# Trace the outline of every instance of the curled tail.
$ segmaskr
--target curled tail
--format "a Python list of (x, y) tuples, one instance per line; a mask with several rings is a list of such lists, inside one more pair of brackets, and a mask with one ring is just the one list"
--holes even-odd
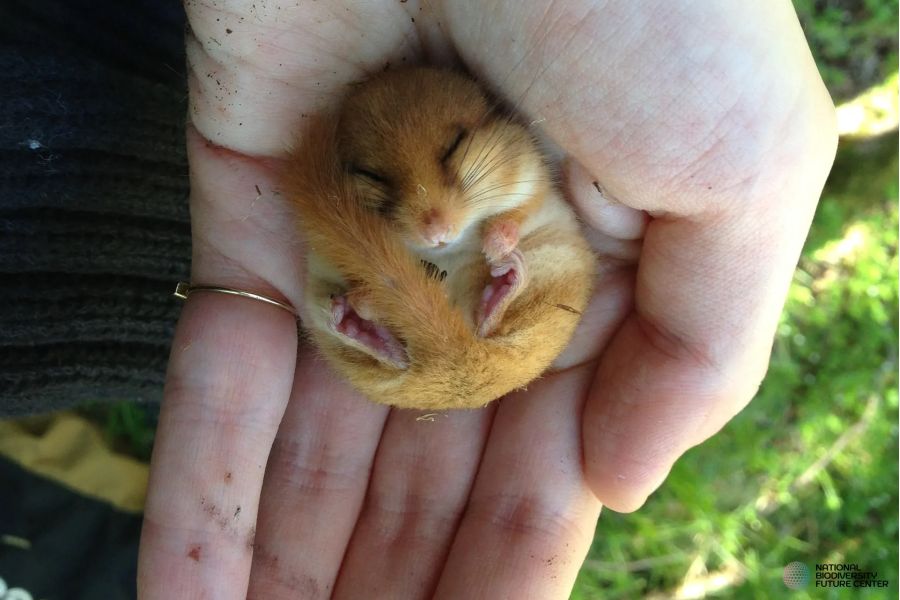
[(366, 207), (339, 164), (335, 145), (334, 126), (325, 119), (317, 119), (308, 129), (299, 150), (295, 153), (287, 175), (291, 199), (296, 207), (309, 249), (342, 274), (353, 289), (367, 297), (383, 324), (400, 332), (410, 342), (416, 337), (423, 347), (455, 345), (466, 345), (473, 337), (459, 311), (451, 305), (439, 282), (429, 277), (426, 271), (379, 216)]

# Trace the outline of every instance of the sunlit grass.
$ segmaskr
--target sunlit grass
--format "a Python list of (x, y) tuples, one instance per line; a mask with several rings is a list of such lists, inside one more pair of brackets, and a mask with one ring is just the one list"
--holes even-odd
[(898, 76), (895, 72), (884, 83), (869, 90), (853, 100), (838, 107), (837, 112), (838, 130), (841, 136), (854, 137), (870, 137), (886, 133), (898, 127)]

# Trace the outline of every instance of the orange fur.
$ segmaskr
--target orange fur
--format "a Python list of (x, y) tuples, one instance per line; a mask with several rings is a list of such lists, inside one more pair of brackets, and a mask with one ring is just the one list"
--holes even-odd
[[(413, 409), (475, 408), (527, 384), (541, 374), (568, 343), (579, 317), (560, 305), (582, 311), (587, 305), (595, 270), (595, 258), (581, 234), (573, 214), (551, 185), (542, 158), (524, 128), (493, 113), (485, 96), (472, 81), (458, 74), (428, 69), (389, 72), (359, 86), (349, 97), (337, 119), (317, 118), (305, 133), (285, 178), (308, 244), (308, 269), (302, 320), (322, 353), (352, 384), (374, 401)], [(477, 336), (474, 318), (479, 298), (490, 277), (482, 236), (486, 225), (508, 217), (521, 229), (517, 246), (527, 263), (528, 279), (489, 337)], [(330, 310), (332, 294), (348, 294), (364, 300), (373, 320), (389, 329), (404, 345), (409, 361), (405, 368), (380, 360), (335, 331)], [(423, 215), (444, 218), (452, 235), (438, 246), (428, 240)], [(450, 272), (445, 282), (429, 276), (420, 262), (423, 258)], [(445, 158), (461, 128), (468, 134), (450, 157)], [(516, 194), (490, 199), (491, 190), (516, 188)], [(461, 182), (466, 175), (481, 180), (465, 189)], [(472, 202), (473, 193), (488, 201)], [(520, 184), (524, 172), (532, 183)]]

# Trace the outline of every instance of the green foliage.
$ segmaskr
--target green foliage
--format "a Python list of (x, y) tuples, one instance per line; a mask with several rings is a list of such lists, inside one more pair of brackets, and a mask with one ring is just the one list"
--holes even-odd
[(114, 449), (144, 461), (149, 461), (151, 453), (158, 417), (158, 407), (153, 405), (144, 405), (123, 401), (109, 404), (97, 403), (91, 403), (81, 406), (78, 410), (86, 417), (101, 425), (106, 438)]
[(794, 6), (828, 89), (836, 100), (845, 100), (878, 82), (897, 70), (897, 44), (898, 0), (793, 0)]
[[(824, 194), (791, 289), (774, 347), (769, 373), (755, 401), (717, 436), (689, 453), (677, 464), (663, 488), (635, 515), (603, 514), (588, 562), (581, 572), (573, 598), (631, 598), (675, 590), (687, 579), (712, 597), (764, 598), (781, 597), (788, 591), (781, 580), (783, 567), (794, 559), (805, 563), (854, 562), (891, 580), (891, 595), (897, 592), (898, 479), (897, 318), (898, 284), (897, 138), (891, 136), (842, 148)], [(719, 592), (702, 571), (722, 573), (732, 581)], [(883, 589), (854, 591), (860, 597), (886, 597)], [(827, 597), (810, 588), (794, 597)]]

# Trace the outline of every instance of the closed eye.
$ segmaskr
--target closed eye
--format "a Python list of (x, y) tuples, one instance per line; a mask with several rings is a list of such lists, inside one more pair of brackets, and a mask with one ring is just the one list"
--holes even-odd
[(349, 170), (352, 175), (364, 177), (372, 182), (385, 186), (389, 185), (388, 179), (385, 177), (366, 169), (355, 166), (351, 166)]
[(397, 199), (392, 190), (392, 183), (389, 178), (367, 169), (350, 164), (347, 168), (348, 172), (353, 176), (363, 178), (373, 185), (363, 193), (363, 198), (369, 207), (376, 210), (383, 216), (389, 216), (395, 211), (397, 204)]
[(462, 141), (468, 133), (466, 129), (461, 127), (458, 132), (452, 143), (441, 157), (440, 161), (442, 164), (449, 160), (460, 145)]

